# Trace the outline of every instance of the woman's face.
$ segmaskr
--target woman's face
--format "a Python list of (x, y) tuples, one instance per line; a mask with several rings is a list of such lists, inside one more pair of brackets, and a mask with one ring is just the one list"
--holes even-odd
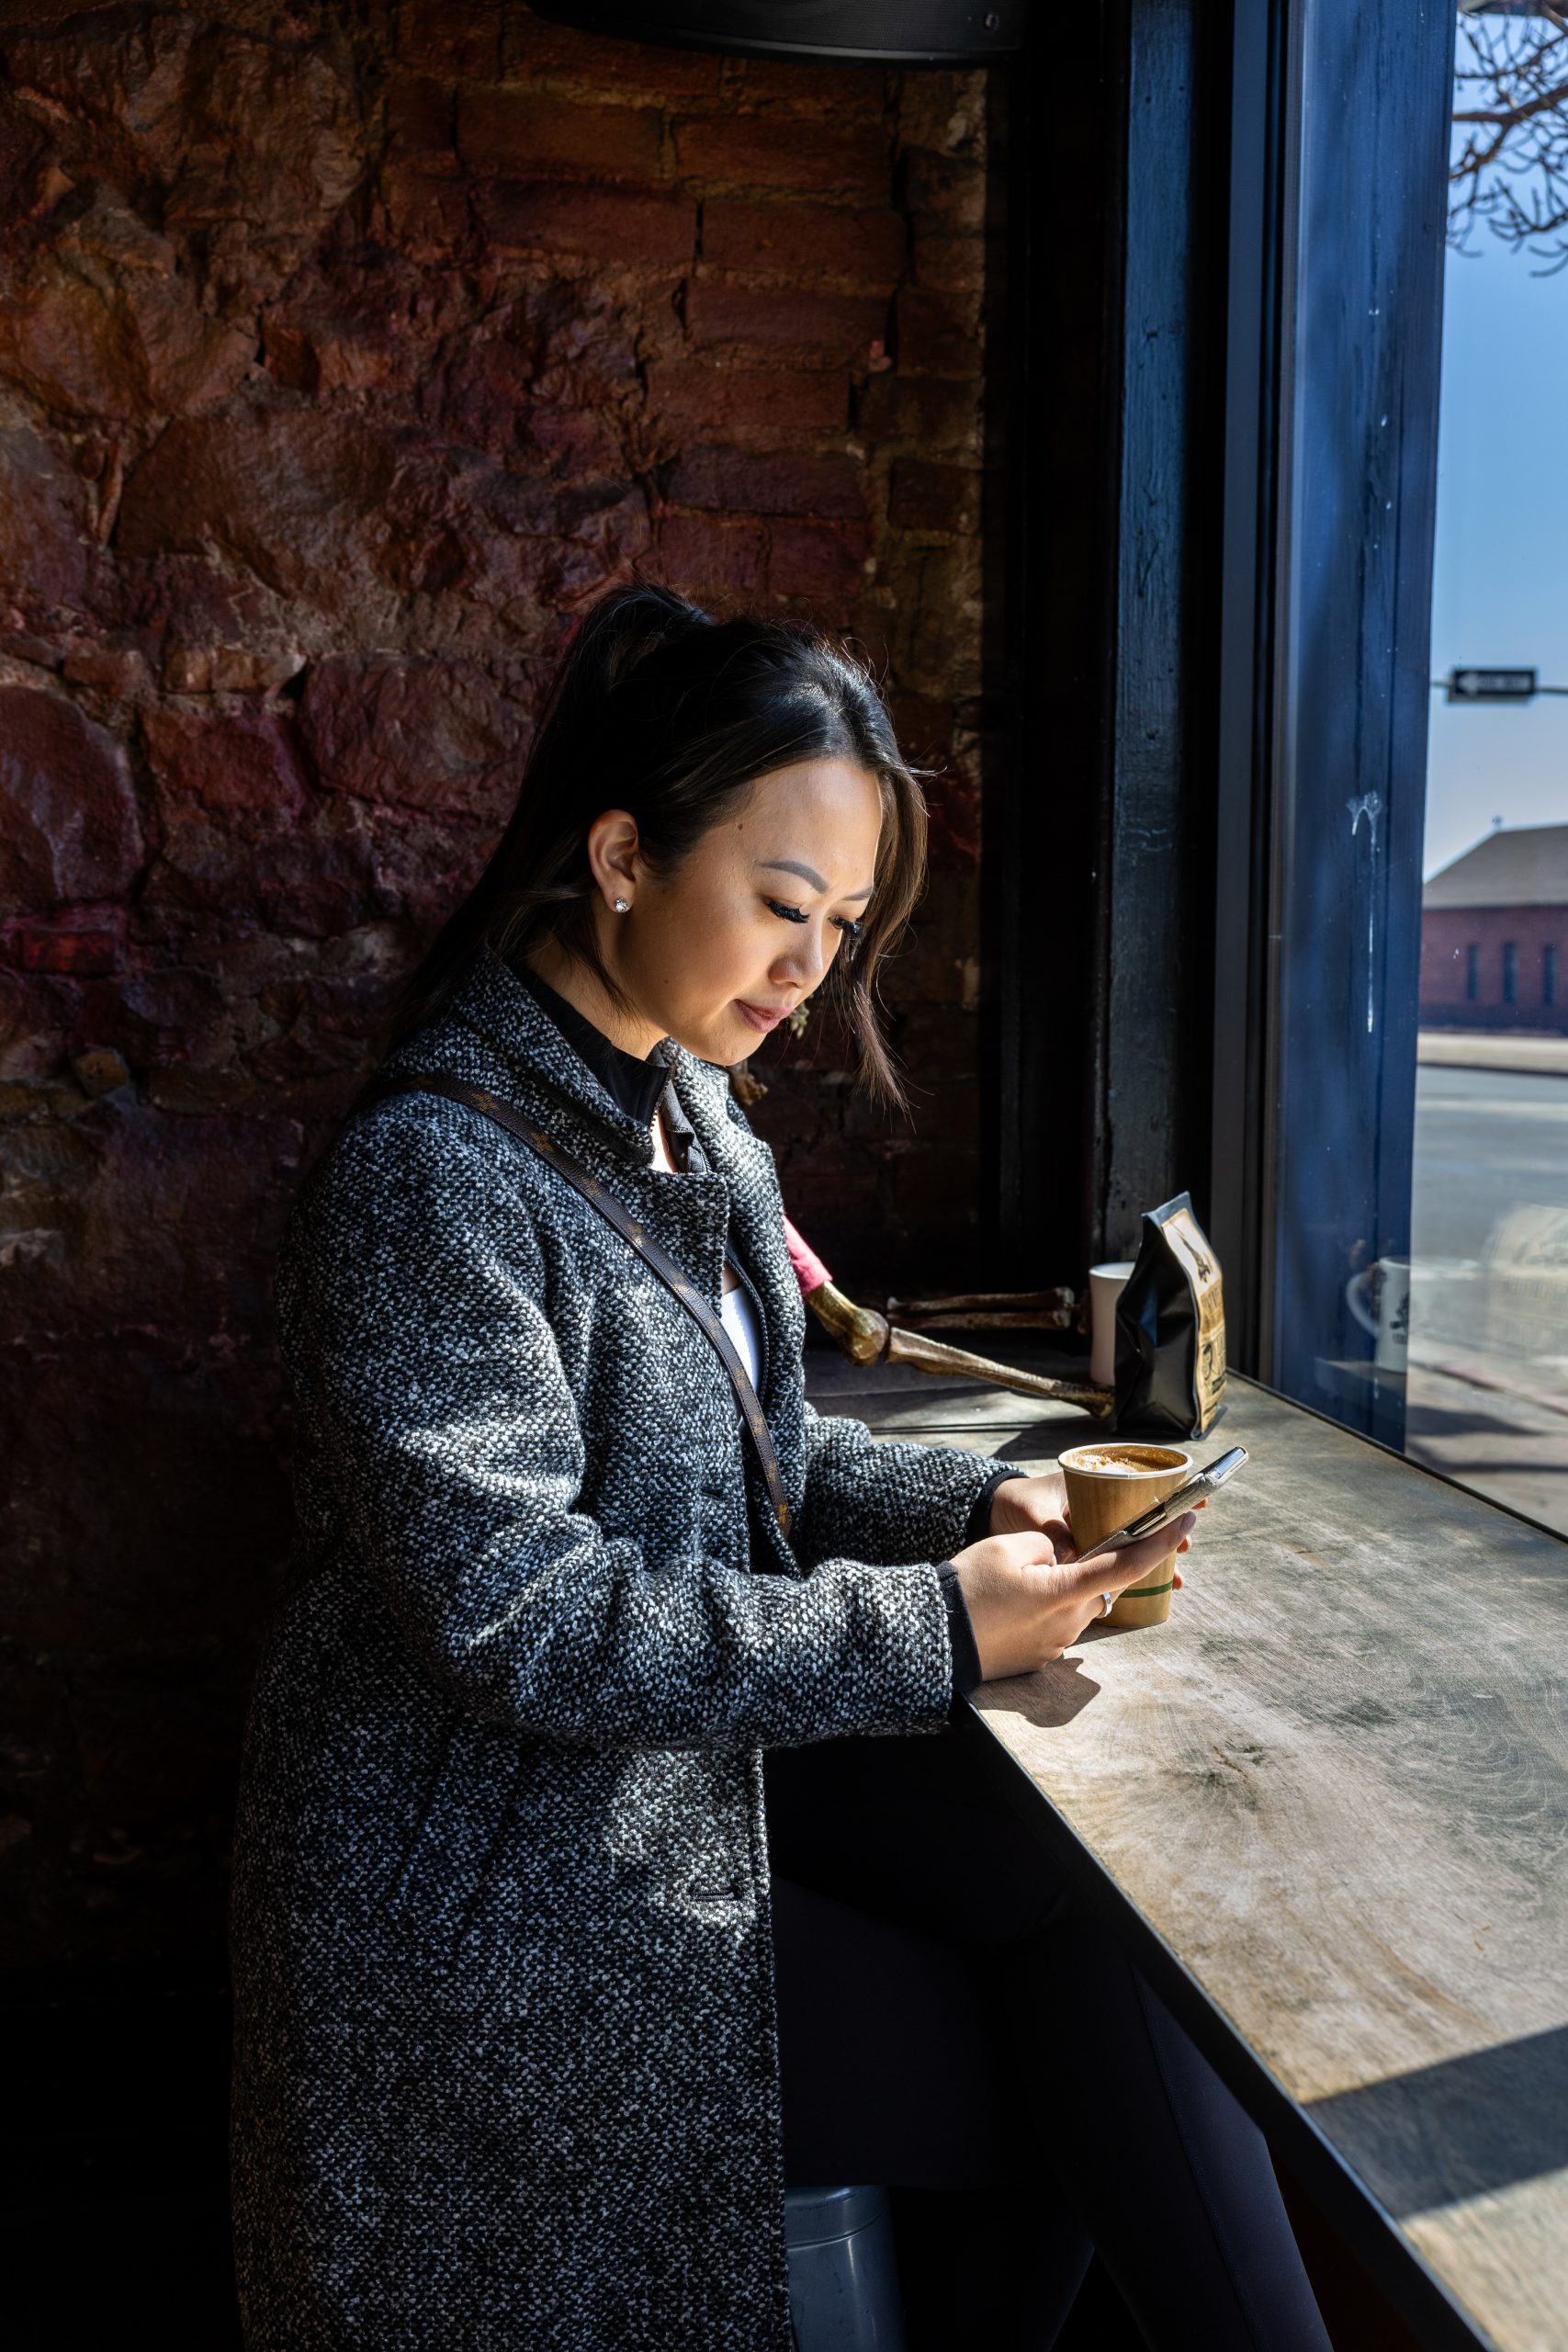
[[(624, 812), (605, 811), (590, 831), (589, 853), (602, 891), (595, 922), (605, 963), (648, 1026), (647, 1043), (622, 1040), (642, 1053), (666, 1035), (702, 1059), (726, 1066), (739, 1062), (820, 984), (836, 955), (845, 951), (871, 898), (882, 813), (877, 779), (843, 758), (824, 758), (781, 768), (759, 779), (737, 813), (707, 831), (678, 870), (661, 877), (641, 857), (635, 821)], [(624, 916), (611, 910), (616, 895), (631, 902)]]

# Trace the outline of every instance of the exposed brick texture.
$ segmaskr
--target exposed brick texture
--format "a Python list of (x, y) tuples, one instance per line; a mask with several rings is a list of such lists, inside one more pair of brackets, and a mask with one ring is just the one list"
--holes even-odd
[(0, 28), (0, 1260), (5, 1277), (0, 1432), (6, 1498), (1, 1704), (16, 1787), (0, 1794), (0, 1863), (13, 1885), (16, 1958), (157, 1958), (217, 1949), (238, 1715), (288, 1545), (269, 1269), (287, 1202), (363, 1079), (399, 981), (477, 873), (507, 818), (547, 673), (585, 602), (642, 564), (707, 602), (810, 615), (852, 634), (886, 673), (904, 741), (932, 779), (933, 876), (914, 937), (886, 982), (895, 1038), (918, 1080), (914, 1123), (891, 1123), (848, 1091), (846, 1044), (825, 1012), (757, 1057), (787, 1202), (851, 1289), (918, 1288), (970, 1272), (976, 1193), (980, 298), (987, 194), (980, 77), (784, 65), (595, 40), (505, 0), (302, 0), (83, 9), (17, 0)]
[(694, 186), (710, 189), (758, 187), (866, 198), (883, 198), (888, 186), (888, 154), (884, 124), (875, 120), (849, 130), (820, 127), (810, 120), (707, 117), (678, 123), (674, 131), (680, 174)]
[(558, 186), (547, 182), (501, 180), (476, 192), (477, 217), (490, 242), (497, 249), (580, 255), (592, 263), (610, 252), (621, 262), (660, 264), (679, 267), (690, 262), (696, 209), (687, 198), (665, 192), (633, 194), (609, 187)]
[(876, 298), (758, 287), (704, 277), (692, 286), (686, 300), (686, 320), (692, 349), (701, 352), (737, 346), (787, 355), (807, 365), (830, 365), (841, 370), (863, 370), (886, 329), (887, 307)]
[(654, 108), (569, 107), (547, 96), (510, 89), (472, 89), (460, 93), (457, 107), (457, 151), (460, 162), (471, 170), (532, 177), (579, 176), (596, 181), (650, 181), (659, 178), (662, 141), (660, 114)]
[(499, 68), (502, 25), (500, 11), (487, 0), (407, 0), (398, 14), (396, 53), (400, 61), (435, 74), (489, 81)]
[(890, 208), (874, 209), (800, 204), (737, 202), (716, 198), (704, 205), (703, 261), (716, 269), (761, 274), (791, 282), (798, 279), (803, 252), (810, 251), (818, 277), (890, 293), (903, 266), (907, 240), (905, 217)]
[(723, 447), (698, 447), (688, 449), (672, 469), (666, 490), (670, 504), (763, 514), (812, 514), (832, 518), (858, 517), (864, 510), (861, 471), (847, 457), (753, 454)]
[(889, 518), (897, 526), (919, 534), (973, 533), (978, 526), (979, 483), (972, 469), (905, 458), (895, 464), (890, 479)]
[(547, 22), (524, 6), (504, 8), (501, 32), (502, 74), (506, 83), (579, 100), (617, 96), (636, 106), (656, 103), (666, 109), (720, 105), (721, 78), (729, 68), (716, 55), (662, 46), (604, 40)]
[(687, 592), (722, 587), (742, 601), (754, 601), (764, 585), (770, 543), (777, 547), (779, 526), (767, 533), (756, 523), (730, 523), (717, 518), (667, 514), (659, 527), (659, 553), (663, 571), (671, 584)]
[(977, 295), (967, 298), (911, 286), (901, 291), (897, 307), (897, 351), (899, 367), (911, 376), (931, 376), (972, 379), (976, 370), (980, 339)]
[(780, 597), (800, 598), (829, 609), (840, 610), (862, 585), (867, 554), (863, 533), (846, 533), (811, 523), (779, 523), (769, 532), (769, 584)]
[(734, 366), (718, 368), (711, 362), (677, 360), (649, 367), (647, 379), (650, 410), (667, 425), (675, 424), (753, 429), (776, 440), (790, 433), (840, 433), (848, 426), (852, 387), (840, 370), (794, 371), (754, 369)]

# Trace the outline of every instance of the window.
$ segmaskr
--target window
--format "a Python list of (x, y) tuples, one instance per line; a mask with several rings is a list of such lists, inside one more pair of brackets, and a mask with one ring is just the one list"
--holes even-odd
[[(1561, 780), (1568, 762), (1568, 698), (1464, 703), (1432, 695), (1425, 850), (1427, 922), (1437, 936), (1443, 897), (1472, 906), (1488, 999), (1444, 1060), (1440, 1035), (1425, 1033), (1416, 1072), (1404, 1447), (1414, 1457), (1568, 1534), (1568, 1022), (1557, 1011), (1556, 944), (1568, 899), (1568, 826)], [(1568, 584), (1557, 556), (1568, 526), (1568, 464), (1557, 454), (1533, 469), (1528, 503), (1509, 490), (1520, 448), (1545, 449), (1568, 363), (1568, 278), (1562, 275), (1568, 212), (1547, 167), (1568, 141), (1568, 38), (1561, 17), (1487, 6), (1459, 10), (1454, 85), (1454, 122), (1440, 395), (1430, 677), (1478, 663), (1535, 668), (1542, 686), (1568, 685)], [(1521, 107), (1513, 130), (1504, 123), (1527, 79), (1549, 102)]]
[[(1289, 9), (1236, 9), (1228, 388), (1225, 632), (1222, 640), (1220, 857), (1244, 840), (1253, 862), (1216, 892), (1213, 1239), (1226, 1271), (1227, 1339), (1240, 1261), (1235, 1360), (1284, 1393), (1395, 1446), (1404, 1442), (1404, 1384), (1384, 1378), (1366, 1324), (1374, 1293), (1396, 1317), (1394, 1269), (1408, 1257), (1421, 924), (1421, 888), (1447, 131), (1451, 107), (1453, 19), (1384, 0), (1303, 0)], [(1249, 828), (1229, 815), (1240, 778), (1250, 791)], [(1230, 1008), (1242, 1007), (1251, 1025), (1233, 1042)], [(1250, 888), (1245, 926), (1235, 901)]]
[[(1568, 916), (1568, 694), (1486, 695), (1474, 682), (1494, 667), (1568, 690), (1568, 479), (1556, 413), (1568, 373), (1568, 187), (1540, 182), (1568, 144), (1568, 23), (1509, 6), (1411, 11), (1391, 0), (1297, 0), (1278, 80), (1241, 75), (1249, 53), (1237, 37), (1238, 157), (1257, 156), (1273, 122), (1271, 164), (1233, 165), (1231, 405), (1227, 406), (1227, 635), (1222, 653), (1220, 849), (1247, 841), (1217, 931), (1213, 1233), (1236, 1302), (1235, 1361), (1283, 1392), (1568, 1535), (1568, 1014), (1559, 1008), (1555, 951)], [(1244, 373), (1237, 321), (1264, 320)], [(1518, 452), (1540, 453), (1520, 496)], [(1452, 695), (1433, 695), (1432, 681), (1467, 673)], [(1257, 221), (1278, 223), (1260, 264)], [(1515, 104), (1526, 83), (1551, 105)]]

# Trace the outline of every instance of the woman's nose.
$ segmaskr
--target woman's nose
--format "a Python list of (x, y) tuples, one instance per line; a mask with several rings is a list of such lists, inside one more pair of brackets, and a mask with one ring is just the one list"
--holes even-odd
[(802, 987), (808, 993), (824, 976), (831, 960), (832, 945), (822, 933), (813, 927), (802, 932), (775, 964), (774, 974)]

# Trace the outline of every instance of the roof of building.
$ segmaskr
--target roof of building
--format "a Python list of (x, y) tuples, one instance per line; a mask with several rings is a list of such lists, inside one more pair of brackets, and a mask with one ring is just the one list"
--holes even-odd
[(1496, 829), (1436, 875), (1424, 886), (1423, 910), (1568, 905), (1568, 823), (1559, 825)]

